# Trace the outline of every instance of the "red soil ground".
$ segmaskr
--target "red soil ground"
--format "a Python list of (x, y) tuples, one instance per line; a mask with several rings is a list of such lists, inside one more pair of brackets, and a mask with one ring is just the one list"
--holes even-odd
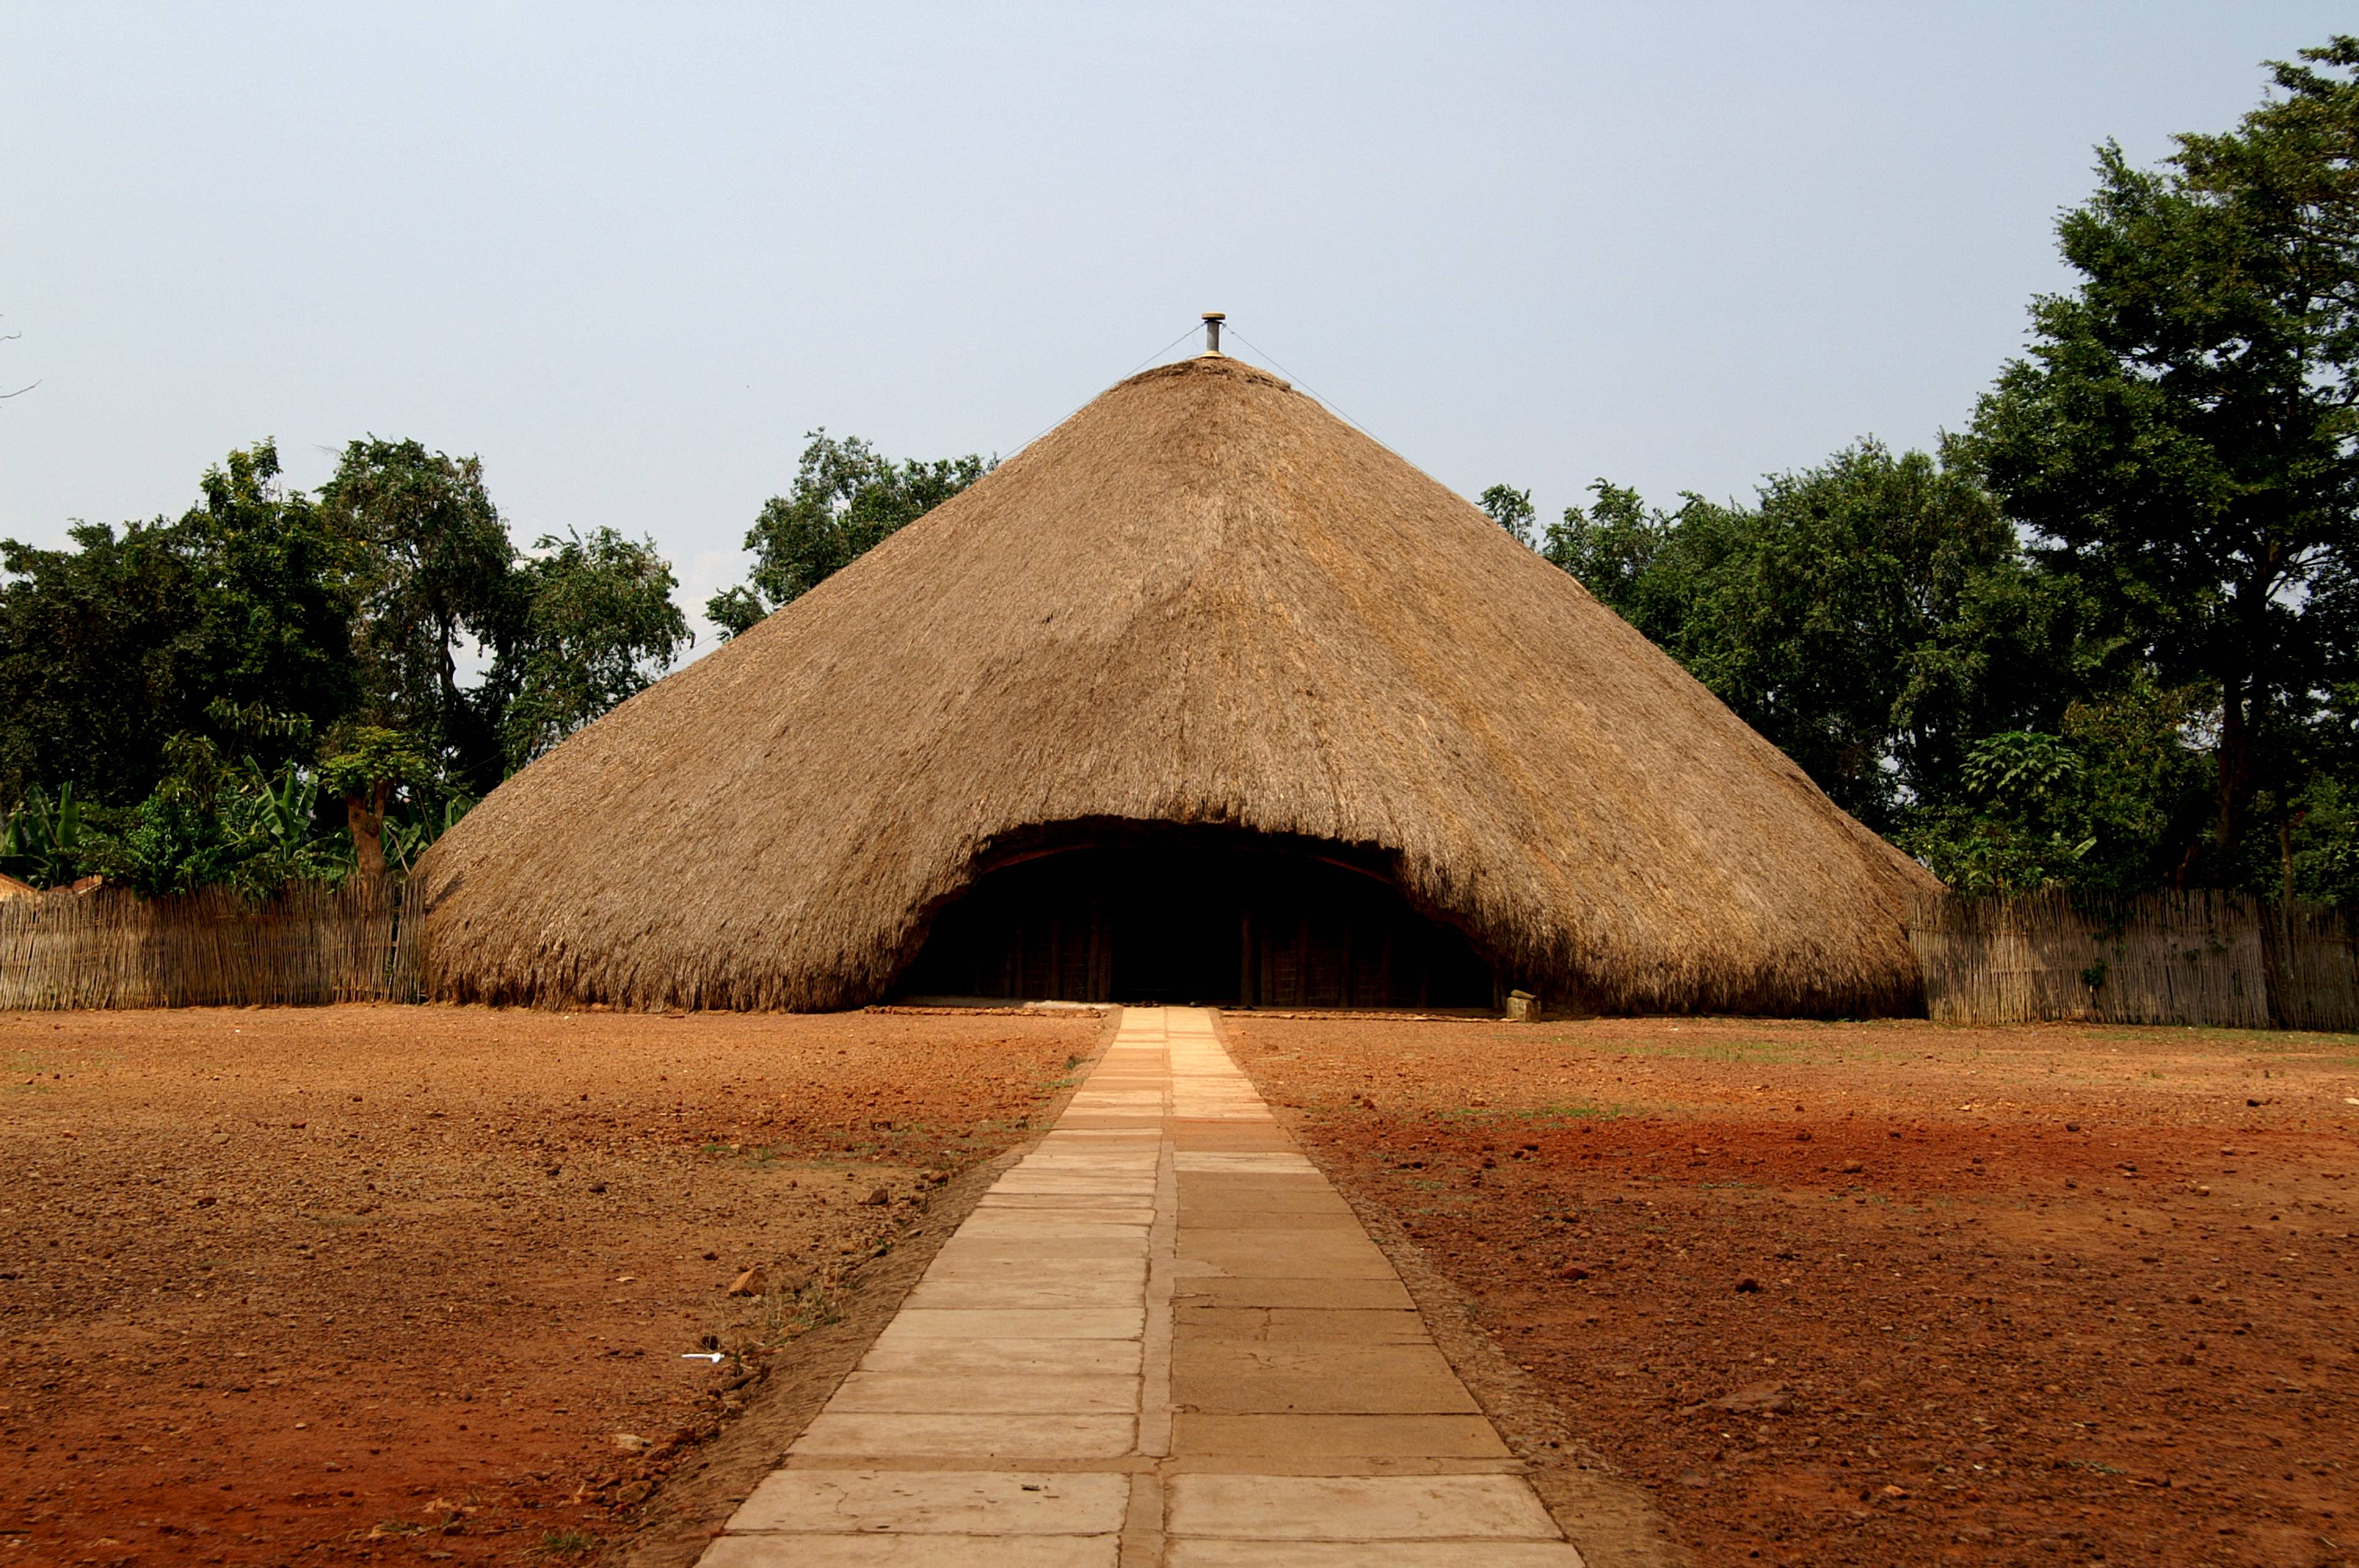
[[(1095, 1017), (649, 1016), (353, 1006), (348, 1009), (0, 1015), (0, 1564), (566, 1560), (615, 1533), (668, 1460), (738, 1403), (741, 1370), (827, 1311), (846, 1273), (921, 1217), (933, 1180), (1016, 1142), (1101, 1029)], [(756, 1301), (725, 1296), (732, 1276), (755, 1264), (788, 1288)], [(682, 1359), (711, 1344), (723, 1361)]]
[(1598, 1452), (1651, 1493), (1679, 1539), (1705, 1564), (2064, 1563), (2326, 1564), (2359, 1558), (2359, 1038), (2173, 1030), (1655, 1020), (1521, 1025), (1229, 1017), (1223, 1025), (1240, 1059), (1340, 1185), (1394, 1215), (1533, 1382)]

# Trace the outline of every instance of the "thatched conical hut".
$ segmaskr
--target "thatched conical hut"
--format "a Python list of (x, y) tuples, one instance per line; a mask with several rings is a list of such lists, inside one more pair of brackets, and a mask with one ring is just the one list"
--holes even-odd
[(1919, 981), (1900, 925), (1906, 897), (1932, 880), (1831, 803), (1802, 772), (1619, 618), (1462, 500), (1268, 373), (1212, 354), (1128, 378), (952, 500), (736, 640), (619, 707), (497, 789), (427, 856), (423, 955), (433, 990), (457, 999), (825, 1010), (908, 993), (1259, 1003), (1492, 1005), (1510, 984), (1592, 1009), (1851, 1012), (1911, 1009)]

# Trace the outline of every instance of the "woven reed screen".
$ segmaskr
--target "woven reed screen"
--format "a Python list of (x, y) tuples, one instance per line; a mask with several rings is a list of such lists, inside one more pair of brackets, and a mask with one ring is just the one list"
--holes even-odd
[(2339, 1031), (2359, 1030), (2359, 918), (2352, 912), (2300, 903), (2280, 904), (2234, 893), (2196, 890), (2093, 903), (2051, 892), (2015, 899), (1919, 898), (1908, 911), (1908, 935), (1922, 972), (1929, 1015), (1938, 1022), (1993, 1023), (2051, 1020)]
[(414, 943), (416, 900), (399, 882), (370, 883), (354, 879), (339, 887), (300, 883), (274, 898), (255, 903), (223, 888), (150, 900), (114, 888), (79, 896), (61, 892), (0, 902), (0, 1009), (136, 1008), (218, 1005), (299, 1005), (357, 1000), (414, 1000), (421, 994)]

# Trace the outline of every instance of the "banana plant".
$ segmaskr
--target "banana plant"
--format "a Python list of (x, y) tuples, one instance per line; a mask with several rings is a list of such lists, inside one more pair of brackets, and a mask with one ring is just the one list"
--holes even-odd
[(389, 818), (385, 823), (383, 843), (387, 862), (407, 875), (420, 854), (460, 819), (475, 802), (465, 796), (452, 796), (442, 801), (439, 813), (422, 807), (418, 820), (406, 822)]
[(42, 888), (61, 885), (74, 881), (84, 842), (82, 809), (70, 781), (62, 784), (54, 802), (37, 786), (29, 790), (18, 806), (7, 816), (5, 828), (0, 830), (0, 867)]
[(258, 821), (274, 853), (290, 863), (307, 849), (312, 832), (320, 790), (317, 776), (290, 766), (277, 784), (250, 758), (246, 761), (253, 786), (259, 802)]

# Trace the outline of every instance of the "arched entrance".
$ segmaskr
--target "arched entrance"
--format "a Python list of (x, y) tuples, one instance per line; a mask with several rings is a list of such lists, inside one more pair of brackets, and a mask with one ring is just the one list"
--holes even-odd
[(1412, 908), (1380, 853), (1315, 840), (1212, 827), (1120, 824), (1067, 827), (995, 853), (969, 890), (937, 912), (920, 952), (893, 987), (900, 997), (1190, 1003), (1232, 1006), (1494, 1008), (1499, 994), (1492, 967), (1462, 933)]

